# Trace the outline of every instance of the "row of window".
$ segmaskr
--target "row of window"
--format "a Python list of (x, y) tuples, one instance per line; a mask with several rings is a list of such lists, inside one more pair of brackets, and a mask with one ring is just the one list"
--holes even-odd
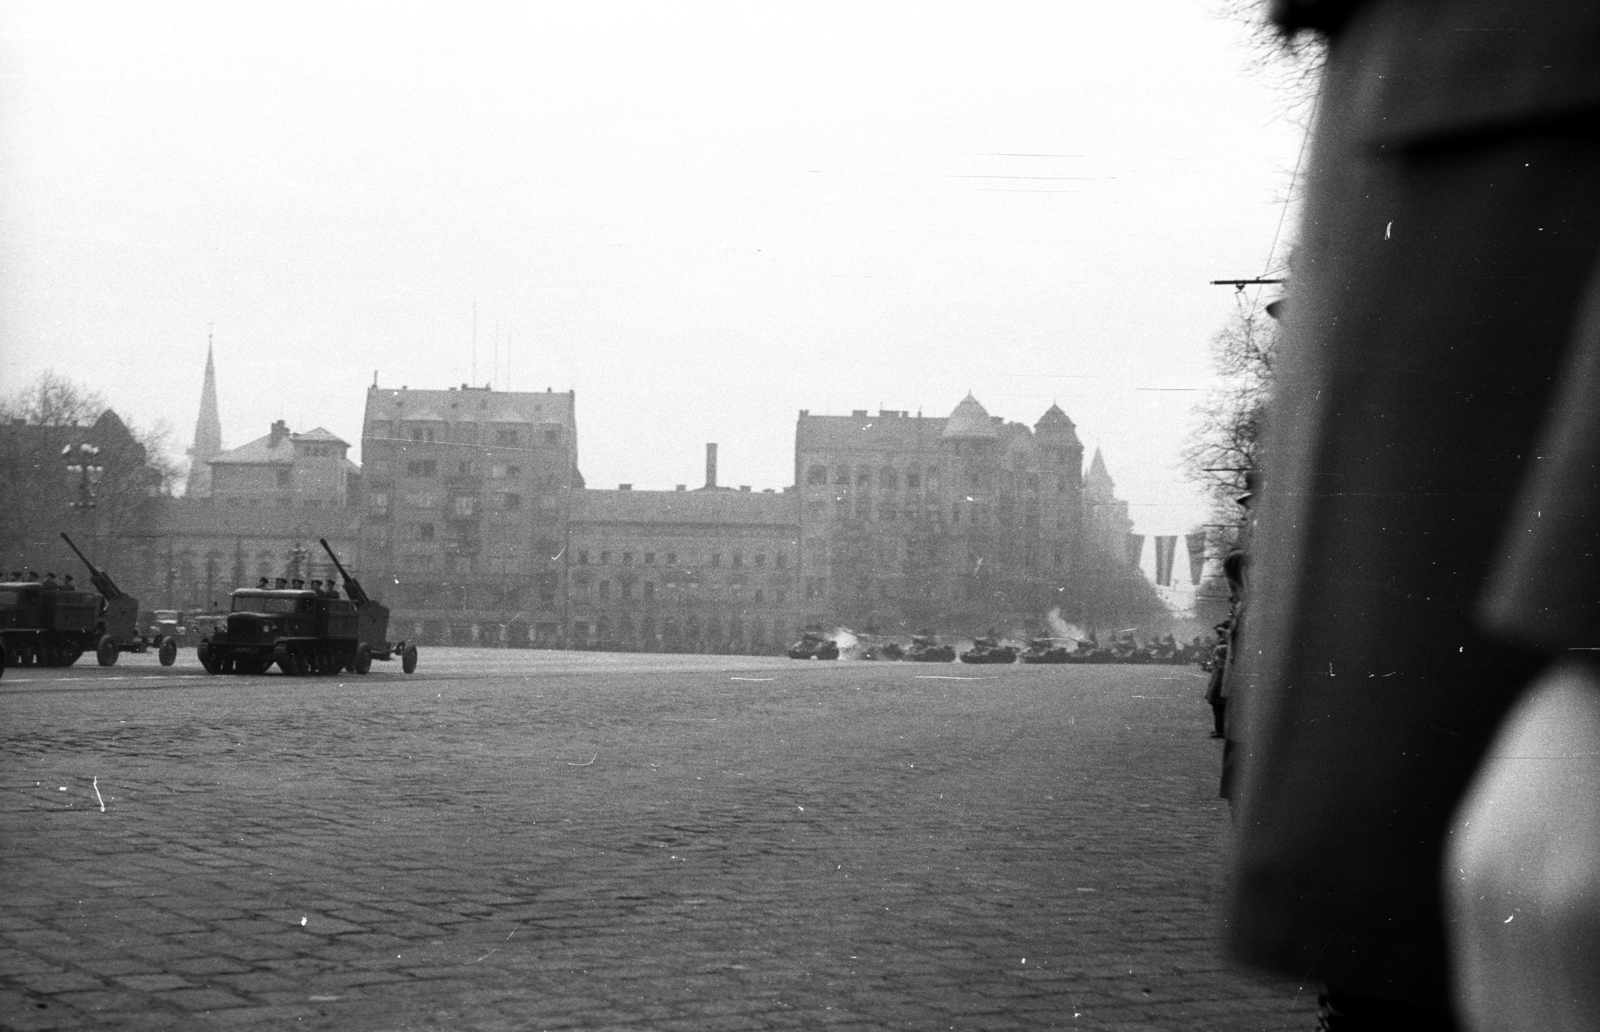
[[(939, 493), (942, 473), (938, 467), (928, 467), (926, 471), (912, 470), (901, 471), (888, 466), (882, 468), (839, 466), (832, 471), (833, 486), (869, 491), (875, 486), (882, 491), (898, 491), (902, 478), (906, 492), (920, 492), (926, 484), (928, 493)], [(1053, 478), (1057, 493), (1064, 494), (1068, 492), (1069, 480), (1068, 474), (1044, 474), (1029, 472), (1016, 477), (1027, 491), (1036, 493)], [(829, 482), (829, 466), (815, 463), (807, 469), (806, 486), (826, 486)], [(969, 471), (965, 479), (969, 491), (987, 487), (993, 470)], [(1002, 482), (1009, 486), (1012, 475), (1005, 471), (999, 471)]]
[(448, 424), (423, 421), (405, 421), (397, 425), (386, 421), (374, 421), (367, 429), (368, 438), (375, 440), (395, 440), (429, 443), (491, 444), (497, 447), (522, 447), (537, 444), (558, 445), (564, 436), (561, 425), (547, 424), (537, 428), (527, 425), (498, 426), (486, 429), (482, 424), (467, 422)]
[(747, 593), (744, 587), (736, 584), (717, 586), (696, 587), (686, 590), (680, 586), (667, 585), (664, 590), (653, 581), (634, 582), (630, 581), (601, 579), (592, 586), (582, 583), (573, 583), (572, 598), (579, 601), (635, 601), (652, 602), (663, 600), (672, 602), (725, 600), (734, 601), (749, 601), (760, 606), (770, 600), (777, 604), (787, 603), (788, 591), (783, 587), (771, 589), (757, 587)]
[[(434, 510), (440, 508), (446, 498), (440, 492), (422, 491), (409, 491), (402, 494), (403, 505), (408, 509)], [(480, 499), (475, 495), (451, 495), (449, 499), (449, 513), (457, 518), (472, 518), (480, 513)], [(515, 492), (494, 492), (488, 496), (488, 508), (492, 511), (508, 512), (521, 510), (523, 506), (523, 495)], [(390, 514), (391, 498), (388, 491), (375, 491), (368, 495), (367, 512), (373, 516), (384, 517)]]
[[(657, 565), (658, 553), (653, 551), (642, 552), (602, 550), (592, 553), (588, 550), (578, 550), (575, 557), (577, 565), (584, 566), (593, 564), (603, 566), (618, 564), (627, 567), (635, 565), (636, 559), (641, 559), (644, 566)], [(745, 554), (736, 551), (728, 555), (732, 569), (745, 567)], [(660, 553), (663, 566), (679, 566), (679, 555), (675, 552)], [(754, 567), (763, 568), (767, 565), (768, 557), (765, 552), (757, 552), (750, 558)], [(723, 553), (710, 553), (704, 565), (715, 568), (722, 566)], [(789, 563), (787, 555), (780, 553), (774, 557), (774, 568), (787, 570)]]

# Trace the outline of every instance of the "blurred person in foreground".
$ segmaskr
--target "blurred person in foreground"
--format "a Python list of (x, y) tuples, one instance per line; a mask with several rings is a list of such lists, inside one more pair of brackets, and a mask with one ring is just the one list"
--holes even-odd
[[(1226, 938), (1239, 960), (1324, 985), (1321, 1020), (1327, 1030), (1597, 1028), (1600, 826), (1594, 789), (1600, 697), (1585, 649), (1600, 646), (1600, 455), (1592, 400), (1600, 396), (1600, 264), (1600, 3), (1553, 0), (1276, 0), (1272, 14), (1284, 31), (1321, 31), (1330, 45), (1307, 169), (1307, 196), (1271, 412), (1252, 551), (1251, 620), (1237, 644), (1238, 673), (1229, 706), (1229, 781), (1236, 823)], [(1448, 859), (1452, 822), (1482, 766)], [(1557, 394), (1588, 375), (1587, 395)], [(1446, 893), (1454, 904), (1453, 936), (1447, 936)]]

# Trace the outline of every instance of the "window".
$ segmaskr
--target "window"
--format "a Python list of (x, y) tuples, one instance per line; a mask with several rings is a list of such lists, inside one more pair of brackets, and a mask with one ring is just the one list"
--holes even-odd
[(766, 563), (766, 557), (765, 553), (757, 553), (754, 557), (754, 565), (759, 568), (764, 568)]
[(622, 555), (622, 565), (626, 567), (628, 566), (632, 566), (634, 561), (634, 554), (630, 551), (624, 551)]
[(498, 496), (499, 508), (505, 511), (517, 510), (521, 508), (521, 495), (517, 493), (502, 493)]
[(908, 471), (905, 480), (906, 487), (908, 491), (915, 491), (920, 489), (921, 485), (921, 477), (919, 473), (914, 471)]
[(544, 429), (544, 440), (546, 444), (554, 445), (560, 442), (562, 434), (562, 429), (558, 426), (549, 426)]
[(646, 552), (644, 555), (644, 565), (654, 565), (656, 557), (655, 552)]
[(864, 466), (858, 469), (856, 476), (856, 486), (859, 488), (868, 489), (871, 487), (872, 475), (870, 470)]
[(785, 588), (780, 587), (780, 588), (775, 589), (775, 598), (777, 603), (781, 605), (787, 602), (787, 593)]
[(507, 468), (504, 464), (492, 464), (489, 468), (489, 477), (492, 479), (502, 479), (506, 478)]
[(676, 553), (670, 551), (666, 556), (666, 565), (673, 566), (677, 565), (678, 558)]
[(472, 461), (468, 460), (458, 461), (457, 474), (463, 476), (471, 475), (474, 471), (474, 465)]
[(776, 556), (775, 566), (779, 569), (788, 569), (787, 555), (781, 553)]
[(620, 582), (620, 597), (624, 600), (632, 600), (634, 596), (633, 588), (635, 583), (625, 580)]
[(709, 559), (709, 565), (712, 567), (720, 567), (721, 563), (721, 557), (720, 553), (713, 553)]
[(604, 579), (598, 582), (598, 589), (597, 594), (600, 599), (609, 599), (611, 596), (611, 587), (612, 581)]
[(656, 597), (656, 584), (652, 581), (645, 581), (642, 586), (643, 596), (646, 601), (653, 601)]
[(754, 592), (754, 597), (753, 601), (757, 604), (762, 604), (764, 601), (764, 594), (763, 590), (758, 588)]
[(407, 462), (407, 475), (413, 477), (431, 477), (436, 475), (436, 460), (413, 460)]
[(823, 594), (821, 578), (815, 577), (807, 577), (805, 580), (805, 597), (808, 599), (819, 597)]
[(439, 506), (439, 496), (433, 492), (427, 491), (417, 491), (415, 492), (406, 492), (404, 496), (405, 504), (409, 507), (431, 509)]
[(827, 481), (827, 468), (823, 465), (811, 465), (808, 470), (806, 483), (809, 485), (826, 485)]
[(585, 550), (580, 550), (577, 554), (577, 565), (588, 565), (589, 561), (589, 553)]
[(455, 516), (464, 518), (473, 516), (476, 511), (476, 497), (463, 495), (454, 497), (453, 502), (453, 511)]
[(425, 541), (431, 541), (435, 539), (435, 526), (431, 523), (420, 523), (416, 525), (416, 535), (418, 540)]
[(732, 566), (738, 568), (743, 566), (743, 557), (742, 553), (736, 552), (731, 555)]
[(291, 486), (291, 470), (287, 469), (280, 469), (276, 471), (276, 480), (277, 486), (281, 488)]
[(891, 467), (885, 467), (880, 471), (879, 478), (879, 483), (881, 488), (885, 490), (895, 490), (898, 484), (898, 475), (896, 470)]
[(850, 482), (850, 472), (849, 468), (845, 466), (837, 467), (835, 474), (834, 483), (838, 485), (848, 486)]
[(389, 511), (389, 496), (387, 492), (374, 492), (368, 496), (368, 509), (370, 514), (374, 516), (387, 516)]
[(612, 552), (608, 550), (604, 550), (600, 552), (599, 559), (599, 564), (603, 566), (610, 565), (612, 560)]
[(520, 440), (517, 428), (514, 427), (510, 428), (501, 428), (496, 430), (495, 435), (495, 444), (501, 446), (514, 446), (518, 445)]

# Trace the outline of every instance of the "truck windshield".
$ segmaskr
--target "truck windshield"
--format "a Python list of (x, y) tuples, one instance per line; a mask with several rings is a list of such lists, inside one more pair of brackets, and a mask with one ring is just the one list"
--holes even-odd
[(0, 590), (0, 606), (14, 606), (20, 603), (21, 592), (14, 590)]
[(301, 599), (289, 597), (252, 596), (241, 596), (233, 599), (233, 612), (293, 613)]

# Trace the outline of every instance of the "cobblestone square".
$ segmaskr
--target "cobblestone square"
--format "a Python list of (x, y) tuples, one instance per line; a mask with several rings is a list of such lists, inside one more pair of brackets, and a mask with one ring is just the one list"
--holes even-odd
[(0, 1027), (11, 1029), (1045, 1029), (1297, 1030), (1313, 1027), (1314, 991), (1232, 970), (1217, 955), (1218, 874), (1227, 833), (1201, 676), (1192, 666), (1008, 667), (433, 649), (412, 677), (381, 663), (366, 678), (208, 677), (188, 653), (170, 670), (136, 655), (111, 668), (9, 669), (0, 683)]

